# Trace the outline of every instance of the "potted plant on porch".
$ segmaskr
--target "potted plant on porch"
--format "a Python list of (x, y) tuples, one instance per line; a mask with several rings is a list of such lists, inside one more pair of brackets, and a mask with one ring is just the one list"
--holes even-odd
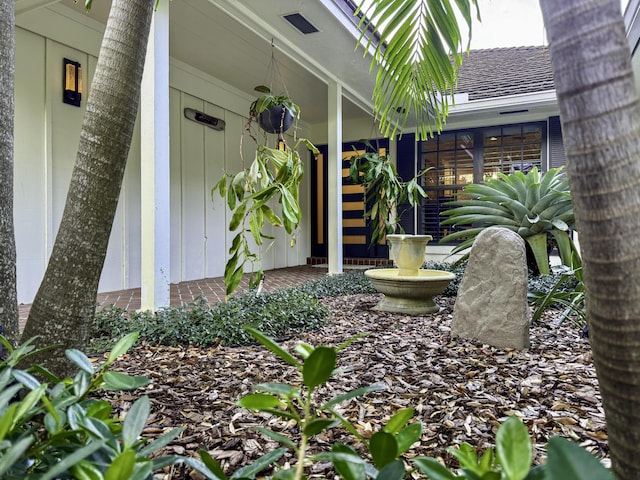
[(393, 234), (397, 231), (405, 233), (399, 222), (400, 216), (397, 210), (402, 203), (408, 202), (411, 209), (419, 205), (421, 199), (428, 196), (418, 181), (431, 167), (425, 169), (406, 182), (398, 175), (396, 167), (390, 156), (386, 152), (382, 153), (368, 141), (364, 141), (366, 147), (364, 153), (358, 153), (350, 159), (349, 179), (356, 184), (363, 184), (364, 188), (365, 218), (373, 224), (371, 244), (375, 244), (384, 240), (388, 234)]

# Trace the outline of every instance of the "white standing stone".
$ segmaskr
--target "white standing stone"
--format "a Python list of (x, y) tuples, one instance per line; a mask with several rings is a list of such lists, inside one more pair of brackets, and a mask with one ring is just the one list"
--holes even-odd
[(527, 302), (527, 267), (525, 242), (519, 235), (505, 228), (491, 227), (482, 231), (474, 242), (467, 267), (459, 289), (454, 309), (452, 328), (452, 335), (475, 340), (498, 347), (522, 349), (529, 347), (529, 332), (530, 314)]

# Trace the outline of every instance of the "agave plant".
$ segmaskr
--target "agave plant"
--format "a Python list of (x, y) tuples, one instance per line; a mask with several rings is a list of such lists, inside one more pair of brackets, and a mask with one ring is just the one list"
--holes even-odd
[(534, 256), (539, 272), (545, 274), (549, 273), (549, 261), (547, 249), (548, 240), (555, 239), (563, 264), (570, 265), (574, 248), (569, 235), (570, 231), (575, 229), (575, 221), (567, 178), (561, 168), (552, 169), (542, 174), (534, 167), (528, 174), (518, 171), (509, 175), (498, 173), (498, 178), (492, 178), (481, 184), (466, 185), (458, 200), (449, 203), (456, 207), (441, 213), (449, 217), (442, 224), (471, 227), (453, 233), (444, 237), (441, 242), (464, 239), (453, 249), (452, 253), (460, 253), (472, 245), (477, 235), (485, 228), (492, 226), (507, 228), (517, 233), (528, 243)]

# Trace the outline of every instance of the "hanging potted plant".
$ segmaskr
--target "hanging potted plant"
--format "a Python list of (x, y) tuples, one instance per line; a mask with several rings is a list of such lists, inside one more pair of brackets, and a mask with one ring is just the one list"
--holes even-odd
[[(248, 168), (242, 159), (243, 166), (242, 170), (234, 174), (225, 173), (212, 190), (212, 195), (217, 191), (226, 201), (232, 213), (229, 225), (229, 230), (236, 233), (229, 250), (230, 257), (225, 266), (224, 277), (227, 296), (233, 293), (239, 285), (247, 263), (251, 263), (250, 289), (256, 289), (264, 276), (259, 254), (255, 250), (269, 249), (275, 238), (262, 232), (267, 222), (275, 227), (283, 227), (291, 237), (291, 246), (295, 246), (295, 232), (301, 220), (301, 209), (299, 203), (299, 189), (303, 174), (303, 163), (299, 150), (304, 146), (314, 154), (320, 153), (309, 140), (293, 138), (295, 142), (292, 147), (287, 144), (282, 133), (287, 128), (284, 116), (280, 113), (281, 118), (271, 123), (277, 125), (274, 133), (278, 133), (276, 147), (270, 147), (265, 134), (264, 144), (257, 141), (257, 136), (252, 133), (253, 122), (259, 123), (263, 113), (268, 112), (269, 105), (281, 105), (296, 118), (300, 110), (289, 98), (264, 94), (250, 105), (250, 115), (242, 134), (241, 141), (247, 133), (256, 143), (256, 154)], [(262, 126), (265, 131), (270, 131)]]
[(254, 101), (250, 107), (250, 114), (252, 118), (256, 120), (261, 128), (268, 133), (281, 135), (288, 130), (299, 117), (300, 109), (287, 95), (273, 95), (268, 87), (260, 85), (254, 88), (263, 94)]

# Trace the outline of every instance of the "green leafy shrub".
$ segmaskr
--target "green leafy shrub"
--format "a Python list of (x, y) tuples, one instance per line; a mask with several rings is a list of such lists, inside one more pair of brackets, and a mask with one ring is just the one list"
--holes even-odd
[(571, 318), (579, 327), (584, 327), (586, 323), (585, 289), (583, 279), (582, 262), (578, 253), (574, 252), (572, 266), (560, 266), (556, 268), (554, 274), (545, 276), (541, 281), (529, 286), (529, 301), (533, 304), (535, 311), (532, 320), (537, 322), (544, 312), (550, 309), (561, 310), (560, 321)]
[[(60, 379), (38, 365), (28, 370), (17, 369), (18, 364), (35, 351), (28, 341), (15, 350), (2, 335), (0, 341), (6, 349), (7, 355), (0, 363), (0, 478), (7, 480), (39, 479), (48, 480), (67, 478), (86, 479), (151, 480), (155, 472), (166, 466), (183, 462), (198, 470), (207, 471), (198, 460), (174, 455), (156, 456), (157, 452), (181, 433), (182, 429), (175, 429), (150, 442), (140, 437), (150, 413), (149, 397), (141, 396), (132, 405), (123, 420), (113, 415), (111, 406), (107, 401), (91, 398), (92, 393), (102, 390), (133, 390), (148, 383), (148, 379), (109, 371), (108, 367), (131, 347), (137, 338), (135, 332), (124, 337), (116, 343), (105, 363), (96, 369), (91, 361), (82, 352), (72, 349), (66, 351), (66, 355), (79, 369), (74, 378)], [(35, 374), (49, 382), (42, 384)]]
[(462, 280), (467, 264), (467, 259), (462, 261), (456, 262), (428, 261), (424, 263), (423, 268), (428, 269), (441, 270), (453, 273), (457, 276), (452, 280), (443, 293), (442, 296), (449, 297), (457, 297), (458, 289)]
[(370, 280), (366, 277), (362, 271), (349, 270), (339, 275), (328, 275), (319, 279), (308, 282), (294, 289), (303, 291), (309, 295), (316, 298), (343, 296), (349, 295), (377, 293)]
[(152, 344), (172, 346), (187, 345), (206, 347), (218, 345), (235, 345), (253, 343), (253, 338), (245, 332), (244, 327), (251, 326), (277, 338), (289, 337), (294, 333), (312, 330), (326, 322), (330, 312), (312, 296), (301, 289), (285, 289), (259, 295), (248, 293), (233, 296), (228, 301), (209, 304), (202, 297), (184, 307), (168, 307), (156, 311), (132, 312), (112, 307), (108, 307), (97, 312), (92, 325), (92, 349), (96, 351), (103, 350), (121, 336), (133, 331), (140, 332), (140, 339)]
[(453, 249), (452, 254), (462, 252), (471, 246), (480, 232), (490, 226), (497, 226), (509, 229), (517, 233), (526, 241), (534, 256), (539, 273), (549, 274), (548, 241), (556, 241), (562, 262), (570, 266), (573, 249), (568, 233), (576, 227), (567, 177), (561, 169), (551, 169), (541, 175), (536, 167), (526, 174), (518, 170), (509, 176), (498, 172), (498, 178), (488, 178), (485, 183), (466, 185), (458, 200), (449, 203), (453, 208), (441, 214), (450, 217), (440, 223), (447, 225), (470, 227), (445, 236), (440, 242), (464, 240)]

